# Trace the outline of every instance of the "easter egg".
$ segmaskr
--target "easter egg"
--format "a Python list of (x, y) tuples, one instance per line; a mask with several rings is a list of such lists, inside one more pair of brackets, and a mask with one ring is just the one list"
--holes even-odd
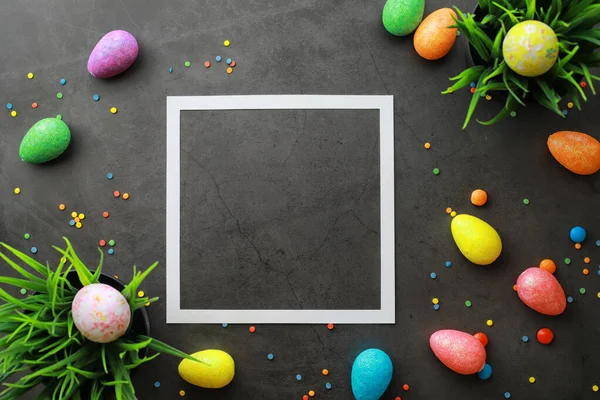
[(72, 303), (72, 311), (73, 321), (78, 330), (89, 340), (98, 343), (108, 343), (116, 340), (126, 333), (130, 323), (131, 317), (131, 312), (130, 307), (125, 297), (116, 289), (108, 285), (99, 283), (95, 283), (84, 287), (78, 291)]
[(560, 284), (556, 279), (554, 275), (542, 268), (532, 267), (524, 271), (519, 277), (517, 281), (517, 293), (521, 300), (528, 306), (538, 312), (547, 315), (559, 315), (566, 309), (566, 299), (564, 291)]
[(453, 330), (439, 330), (431, 335), (430, 340), (430, 346), (434, 354), (442, 363), (453, 371), (460, 374), (467, 375), (475, 374), (479, 372), (484, 368), (486, 359), (486, 351), (482, 343), (472, 335), (461, 331)]
[(424, 0), (387, 0), (383, 9), (382, 16), (382, 21), (385, 28), (389, 33), (398, 36), (406, 36), (413, 32), (419, 25), (423, 17), (424, 9)]
[(500, 237), (494, 228), (482, 220), (473, 216), (465, 214), (460, 214), (453, 218), (451, 225), (451, 229), (452, 235), (457, 246), (463, 255), (471, 262), (478, 265), (488, 265), (495, 261), (499, 256), (502, 250), (502, 243)]
[(210, 350), (204, 350), (195, 353), (191, 356), (203, 362), (201, 363), (187, 359), (183, 359), (178, 366), (178, 371), (181, 378), (190, 384), (204, 388), (213, 389), (218, 389), (227, 385), (233, 380), (235, 373), (235, 363), (232, 357), (226, 352), (219, 350), (212, 349)]
[(558, 40), (556, 34), (549, 26), (542, 22), (534, 20), (527, 20), (514, 25), (505, 36), (502, 47), (504, 59), (508, 66), (515, 72), (520, 75), (528, 77), (533, 77), (541, 75), (550, 70), (554, 65), (558, 57)]
[(20, 145), (19, 154), (21, 158), (24, 162), (35, 164), (43, 163), (54, 159), (60, 156), (69, 146), (71, 139), (71, 134), (69, 128), (62, 120), (55, 118), (46, 118), (39, 121), (32, 126), (22, 140)]
[(128, 32), (121, 30), (116, 30), (108, 33), (98, 42), (89, 56), (87, 68), (92, 75), (97, 78), (109, 78), (117, 75), (128, 69), (134, 62), (138, 55), (139, 48), (135, 37)]
[(390, 383), (392, 378), (393, 367), (390, 357), (382, 350), (371, 348), (360, 353), (356, 358), (353, 364), (351, 372), (351, 384), (353, 393), (356, 400), (378, 400), (383, 395)]
[(594, 138), (586, 134), (573, 131), (559, 131), (549, 136), (547, 143), (549, 149), (553, 157), (563, 166), (572, 172), (581, 175), (590, 175), (596, 173), (600, 168), (600, 142)]
[(453, 18), (457, 18), (455, 11), (449, 8), (442, 8), (432, 13), (423, 20), (417, 29), (414, 36), (414, 48), (420, 56), (428, 60), (436, 60), (445, 56), (452, 48), (456, 40), (457, 28), (447, 28), (456, 23)]

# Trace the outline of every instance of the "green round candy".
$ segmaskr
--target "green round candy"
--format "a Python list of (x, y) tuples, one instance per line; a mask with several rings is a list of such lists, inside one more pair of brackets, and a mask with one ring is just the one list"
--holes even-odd
[(390, 33), (397, 36), (406, 36), (413, 32), (419, 25), (423, 17), (424, 11), (424, 0), (387, 0), (387, 1), (383, 9), (382, 20), (385, 29)]
[(20, 144), (19, 155), (24, 162), (34, 164), (40, 164), (54, 159), (61, 155), (69, 146), (71, 139), (71, 134), (69, 128), (63, 121), (56, 118), (46, 118), (39, 121), (30, 128)]

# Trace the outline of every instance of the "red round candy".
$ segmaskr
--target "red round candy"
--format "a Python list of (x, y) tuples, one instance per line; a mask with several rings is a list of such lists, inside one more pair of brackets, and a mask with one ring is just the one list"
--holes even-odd
[(546, 345), (550, 344), (553, 340), (554, 336), (552, 331), (548, 328), (541, 328), (537, 333), (537, 338), (540, 343)]
[(476, 339), (480, 341), (483, 346), (486, 347), (488, 343), (488, 338), (486, 334), (479, 332), (473, 335)]

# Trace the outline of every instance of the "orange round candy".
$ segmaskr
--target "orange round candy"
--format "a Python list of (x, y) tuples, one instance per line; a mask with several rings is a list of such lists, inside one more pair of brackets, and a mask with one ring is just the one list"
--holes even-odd
[(580, 247), (582, 247), (580, 243), (577, 243), (573, 246), (578, 250), (582, 248)]
[(307, 395), (303, 395), (302, 399), (305, 400), (309, 400), (309, 396)]
[(600, 170), (600, 142), (594, 138), (586, 134), (573, 131), (560, 131), (549, 136), (547, 143), (549, 149), (554, 158), (563, 166), (572, 172), (581, 175), (590, 175)]
[(488, 339), (487, 335), (481, 332), (479, 332), (473, 335), (476, 339), (480, 341), (483, 346), (486, 347), (488, 343)]
[(312, 390), (311, 389), (308, 393), (310, 397), (314, 397), (315, 396), (315, 392)]
[(583, 268), (583, 273), (584, 275), (588, 275), (589, 273), (589, 271), (586, 267), (584, 270)]
[(457, 17), (456, 13), (450, 8), (442, 8), (432, 13), (423, 20), (415, 32), (414, 37), (414, 45), (415, 49), (420, 56), (428, 60), (436, 60), (445, 56), (452, 48), (456, 40), (457, 28), (447, 28), (455, 23), (453, 17)]
[(34, 102), (33, 102), (31, 106), (33, 109), (37, 109), (38, 107), (38, 103)]
[(480, 189), (477, 189), (472, 192), (471, 196), (471, 200), (472, 204), (478, 206), (482, 206), (486, 204), (488, 198), (487, 194), (484, 190)]
[(256, 330), (255, 326), (250, 326), (249, 328), (249, 332), (252, 333), (254, 333)]
[(584, 259), (584, 263), (589, 264), (591, 260), (590, 259), (589, 257), (585, 257)]
[(539, 267), (553, 274), (556, 270), (556, 264), (550, 259), (545, 259), (541, 261)]
[(408, 391), (410, 388), (411, 387), (407, 384), (403, 384), (403, 389), (404, 391)]

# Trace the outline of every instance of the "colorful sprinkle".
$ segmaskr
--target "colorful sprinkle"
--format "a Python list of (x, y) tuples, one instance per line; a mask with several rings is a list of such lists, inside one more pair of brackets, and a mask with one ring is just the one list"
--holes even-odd
[(511, 117), (516, 117), (517, 114), (516, 111), (511, 111), (510, 114)]
[(269, 353), (267, 356), (268, 361), (269, 360), (273, 360), (274, 359), (274, 355), (273, 353)]
[(180, 396), (183, 397), (185, 396), (186, 392), (184, 390), (180, 390), (179, 393)]
[(124, 200), (128, 200), (130, 197), (131, 196), (127, 193), (124, 193), (122, 197)]
[(113, 196), (117, 198), (120, 197), (120, 192), (118, 191), (114, 191), (113, 194)]
[(328, 382), (328, 383), (325, 384), (325, 388), (328, 390), (330, 390), (332, 388), (332, 384)]
[(27, 75), (28, 80), (29, 79), (33, 79), (34, 78), (34, 74), (31, 72), (30, 71)]
[(81, 229), (82, 227), (82, 223), (80, 222), (76, 222), (75, 226), (77, 229)]
[(231, 67), (235, 67), (236, 66), (236, 62), (237, 61), (233, 60), (232, 61), (230, 64)]
[(424, 145), (425, 150), (426, 149), (430, 149), (431, 148), (431, 144), (428, 142), (427, 141)]
[(256, 327), (254, 326), (250, 326), (249, 328), (249, 332), (252, 333), (254, 333), (256, 331)]
[(440, 305), (438, 304), (434, 304), (433, 306), (433, 310), (438, 311), (440, 307)]
[(234, 70), (230, 67), (229, 66), (226, 70), (227, 74), (231, 74), (233, 71)]
[(568, 102), (567, 105), (568, 108), (571, 109), (574, 107), (574, 103), (572, 102)]
[(296, 376), (296, 380), (299, 381), (303, 380), (302, 379), (302, 375), (298, 374)]
[(204, 64), (205, 67), (208, 68), (212, 65), (211, 64), (209, 61), (206, 61)]
[(71, 226), (75, 226), (76, 223), (74, 219), (72, 219), (69, 221), (69, 225)]
[(486, 323), (486, 325), (489, 327), (493, 326), (493, 320), (489, 319), (491, 320), (487, 320)]
[(452, 267), (452, 263), (451, 261), (447, 261), (445, 264), (446, 267), (448, 268)]
[(511, 393), (509, 392), (505, 392), (504, 395), (505, 399), (510, 399), (511, 397)]
[(6, 106), (8, 110), (12, 110), (13, 109), (13, 105), (11, 103), (7, 103)]
[(435, 175), (439, 175), (440, 171), (439, 168), (434, 168), (433, 170), (433, 174)]
[(145, 294), (144, 291), (138, 291), (138, 294), (137, 292), (138, 297), (144, 297)]
[(562, 113), (564, 116), (568, 115), (568, 112), (565, 108), (564, 110), (563, 108)]
[(17, 195), (19, 195), (21, 193), (21, 189), (18, 187), (17, 186), (14, 190), (14, 194)]
[(586, 289), (584, 288), (580, 288), (579, 290), (580, 294), (584, 295), (585, 293), (586, 295)]
[(18, 112), (13, 110), (11, 113), (12, 118), (13, 117), (15, 117), (19, 114), (16, 113)]
[(63, 98), (63, 94), (60, 92), (56, 94), (56, 96), (58, 99), (62, 99)]
[(109, 240), (108, 244), (112, 247), (113, 245), (114, 247), (116, 243), (115, 240), (111, 239), (112, 240)]
[(430, 278), (432, 279), (436, 279), (437, 275), (435, 272), (431, 272), (433, 273), (430, 273)]
[(323, 369), (322, 371), (322, 375), (324, 376), (328, 376), (329, 374), (329, 373), (328, 369)]
[(106, 212), (103, 212), (102, 216), (104, 217), (102, 218), (107, 218), (109, 217), (109, 213), (105, 211)]
[(158, 381), (156, 381), (155, 383), (154, 381), (154, 386), (155, 388), (159, 388), (161, 385), (162, 384)]
[(39, 251), (38, 250), (36, 247), (32, 247), (30, 251), (31, 251), (31, 253), (35, 254)]
[(535, 377), (531, 376), (533, 377), (529, 377), (528, 381), (532, 384), (536, 382), (536, 381)]
[(36, 109), (38, 108), (38, 104), (37, 102), (33, 102), (31, 105), (32, 109)]
[(169, 68), (169, 73), (172, 73), (173, 72), (173, 68), (171, 68), (173, 67)]
[(224, 328), (227, 328), (228, 326), (228, 324), (227, 323), (223, 323), (220, 325)]
[(526, 342), (530, 341), (529, 340), (528, 336), (524, 335), (525, 336), (522, 336), (521, 340), (526, 343)]
[(329, 330), (333, 330), (335, 326), (334, 325), (333, 323), (329, 323), (327, 326), (328, 331)]
[(570, 258), (566, 258), (565, 257), (564, 262), (566, 265), (570, 265), (571, 264), (571, 260)]
[(523, 204), (525, 205), (529, 205), (530, 203), (529, 199), (525, 198), (524, 200), (523, 198)]
[(23, 295), (26, 295), (27, 294), (27, 290), (25, 288), (21, 288), (23, 289), (20, 289), (20, 293)]
[(116, 114), (118, 111), (118, 109), (116, 107), (112, 107), (111, 109), (110, 107), (110, 111), (112, 114)]
[(61, 120), (63, 119), (62, 115), (60, 114), (59, 113), (56, 117), (56, 119)]
[(472, 306), (472, 302), (468, 300), (466, 302), (465, 300), (465, 305), (468, 309), (469, 308)]
[(229, 40), (225, 40), (223, 43), (225, 47), (229, 47), (230, 46), (230, 42)]
[(450, 213), (451, 217), (455, 217), (457, 215), (456, 211), (453, 211)]
[(92, 98), (93, 98), (94, 101), (99, 101), (100, 97), (98, 94), (94, 94)]
[(590, 259), (589, 257), (585, 257), (584, 259), (584, 263), (589, 264), (591, 260)]
[(310, 397), (314, 397), (315, 396), (315, 392), (312, 390), (311, 389), (308, 393), (308, 394)]
[(594, 392), (598, 392), (599, 388), (600, 389), (598, 385), (594, 385), (593, 384), (592, 389)]
[(577, 248), (577, 250), (581, 249), (582, 245), (580, 243), (576, 243), (574, 246), (576, 250)]
[(439, 303), (439, 299), (437, 298), (433, 298), (432, 301), (433, 304), (437, 304)]
[(215, 57), (216, 62), (221, 62), (222, 58), (219, 54), (218, 56)]
[(114, 249), (110, 248), (110, 250), (109, 248), (107, 252), (109, 255), (113, 255), (114, 253)]
[(188, 61), (187, 61), (184, 63), (185, 67), (189, 68), (191, 65), (192, 64)]
[(67, 81), (63, 78), (62, 79), (61, 78), (59, 82), (60, 84), (61, 85), (65, 85)]
[(31, 237), (32, 236), (28, 233), (26, 233), (25, 232), (24, 237), (25, 240), (29, 240)]
[(99, 245), (102, 247), (106, 246), (106, 241), (102, 239), (102, 240), (99, 241)]
[(568, 303), (572, 303), (574, 300), (572, 296), (567, 296), (567, 301)]
[(109, 172), (108, 174), (107, 172), (107, 179), (111, 180), (111, 178), (112, 180), (114, 176), (113, 173)]

